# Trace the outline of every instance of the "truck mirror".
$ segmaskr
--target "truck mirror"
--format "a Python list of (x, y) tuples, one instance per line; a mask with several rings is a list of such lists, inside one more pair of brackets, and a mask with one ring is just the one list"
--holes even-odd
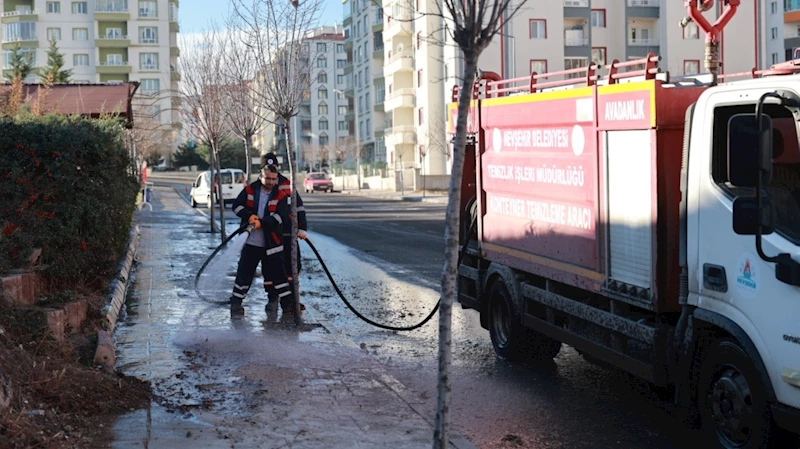
[[(761, 114), (761, 127), (758, 126), (755, 114), (735, 114), (728, 122), (728, 178), (731, 184), (737, 187), (756, 187), (758, 183), (759, 168), (762, 174), (762, 183), (769, 183), (772, 178), (772, 137), (773, 127), (771, 117)], [(759, 142), (762, 150), (759, 155)]]
[(762, 207), (760, 209), (755, 197), (737, 197), (733, 203), (733, 228), (735, 233), (741, 235), (756, 235), (758, 230), (758, 226), (761, 226), (762, 231), (762, 235), (768, 235), (774, 232), (775, 223), (774, 216), (774, 204), (771, 198), (765, 197), (761, 198)]

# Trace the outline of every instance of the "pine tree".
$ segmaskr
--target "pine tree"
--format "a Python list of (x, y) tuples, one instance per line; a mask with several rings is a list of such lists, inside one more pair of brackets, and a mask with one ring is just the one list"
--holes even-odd
[(47, 55), (48, 60), (47, 65), (39, 74), (43, 82), (51, 82), (54, 84), (67, 84), (72, 74), (72, 70), (62, 70), (64, 65), (63, 54), (60, 53), (55, 39), (51, 39)]
[(30, 57), (22, 52), (20, 45), (17, 43), (12, 52), (9, 63), (11, 68), (4, 74), (6, 81), (11, 82), (17, 78), (24, 80), (28, 75), (34, 71), (34, 67), (32, 65)]

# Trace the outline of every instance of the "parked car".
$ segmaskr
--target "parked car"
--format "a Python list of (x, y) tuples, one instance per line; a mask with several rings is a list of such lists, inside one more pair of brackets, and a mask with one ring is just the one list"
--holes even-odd
[(312, 172), (307, 174), (303, 182), (303, 186), (306, 193), (324, 189), (325, 192), (333, 192), (333, 182), (326, 173), (320, 172)]
[[(216, 175), (218, 188), (225, 204), (232, 202), (244, 188), (246, 181), (244, 172), (239, 169), (222, 169)], [(198, 176), (193, 184), (190, 194), (190, 202), (192, 207), (197, 207), (198, 203), (204, 204), (209, 208), (212, 204), (210, 180), (210, 171), (205, 171)], [(216, 187), (213, 201), (216, 201), (217, 189)]]

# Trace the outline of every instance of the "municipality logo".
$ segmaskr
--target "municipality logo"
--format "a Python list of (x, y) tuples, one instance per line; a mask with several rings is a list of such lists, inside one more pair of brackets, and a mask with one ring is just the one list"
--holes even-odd
[(750, 257), (745, 256), (740, 261), (739, 274), (736, 281), (739, 288), (748, 292), (756, 292), (757, 286), (755, 267), (751, 262)]

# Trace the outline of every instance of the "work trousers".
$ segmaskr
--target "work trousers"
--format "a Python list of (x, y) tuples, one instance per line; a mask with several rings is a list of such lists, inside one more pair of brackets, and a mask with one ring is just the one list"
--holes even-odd
[[(291, 252), (290, 248), (291, 242), (289, 235), (284, 235), (283, 241), (285, 250), (283, 251), (284, 257), (284, 268), (290, 287), (293, 281), (291, 267)], [(268, 297), (271, 310), (277, 311), (276, 305), (277, 303), (278, 297), (277, 293), (268, 293)], [(298, 238), (297, 251), (297, 258), (298, 276), (302, 265), (301, 263), (300, 244), (301, 242)], [(292, 304), (288, 303), (292, 308), (287, 309), (286, 306), (287, 302), (281, 300), (281, 310), (294, 310)], [(265, 282), (269, 279), (265, 276)]]
[(250, 289), (256, 269), (260, 261), (264, 280), (264, 287), (270, 298), (274, 297), (280, 300), (281, 307), (285, 309), (291, 306), (294, 302), (292, 291), (289, 284), (284, 263), (283, 246), (268, 249), (247, 244), (243, 247), (239, 262), (231, 300), (231, 305), (240, 305)]

